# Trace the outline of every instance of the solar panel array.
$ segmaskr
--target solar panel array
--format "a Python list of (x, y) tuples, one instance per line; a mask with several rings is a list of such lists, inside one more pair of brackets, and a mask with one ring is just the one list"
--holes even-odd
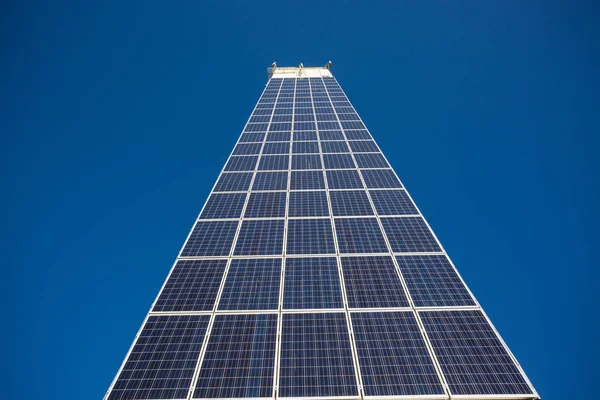
[(465, 284), (421, 214), (334, 78), (278, 78), (276, 74), (268, 83), (199, 216), (149, 314), (107, 394), (106, 400), (240, 398), (367, 398), (372, 397), (448, 399), (463, 395), (484, 395), (488, 398), (538, 398), (535, 390)]

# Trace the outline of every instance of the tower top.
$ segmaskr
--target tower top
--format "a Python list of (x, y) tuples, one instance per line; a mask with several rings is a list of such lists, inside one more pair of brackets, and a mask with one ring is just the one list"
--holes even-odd
[(269, 80), (271, 77), (280, 78), (307, 77), (332, 77), (330, 70), (332, 63), (330, 60), (325, 66), (321, 67), (306, 67), (301, 63), (296, 67), (278, 67), (275, 61), (271, 66), (272, 67), (267, 68), (268, 72)]

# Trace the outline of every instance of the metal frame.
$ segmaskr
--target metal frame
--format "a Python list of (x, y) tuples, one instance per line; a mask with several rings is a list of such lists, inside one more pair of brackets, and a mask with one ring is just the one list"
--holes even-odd
[[(334, 140), (339, 143), (344, 143), (349, 152), (324, 153), (315, 106), (315, 101), (311, 79), (298, 75), (283, 74), (279, 77), (277, 71), (270, 78), (246, 123), (189, 232), (166, 278), (141, 325), (127, 353), (104, 398), (108, 398), (150, 316), (189, 315), (209, 315), (210, 318), (186, 399), (191, 400), (198, 380), (215, 320), (218, 315), (257, 314), (278, 314), (272, 394), (273, 399), (279, 398), (280, 363), (282, 340), (282, 322), (284, 314), (317, 313), (345, 313), (359, 396), (331, 397), (285, 398), (291, 400), (329, 400), (354, 399), (372, 400), (411, 399), (496, 400), (539, 399), (538, 395), (518, 362), (463, 279), (420, 210), (382, 152), (361, 152), (355, 154), (381, 154), (390, 168), (359, 168), (355, 155), (350, 145), (351, 141), (373, 141), (379, 150), (378, 145), (340, 86), (330, 73), (325, 77), (334, 80), (342, 96), (356, 114), (370, 138), (362, 139), (348, 139), (346, 132), (353, 130), (343, 128), (329, 89), (321, 75), (310, 77), (320, 79), (335, 119), (330, 121), (338, 124), (344, 140)], [(420, 318), (419, 312), (462, 310), (480, 310), (482, 314), (532, 391), (533, 395), (472, 395), (464, 396), (452, 394), (427, 333)], [(442, 386), (446, 393), (438, 395), (392, 396), (365, 396), (362, 377), (351, 317), (352, 312), (391, 312), (395, 311), (410, 312), (414, 315)], [(410, 307), (370, 308), (350, 308), (348, 302), (341, 260), (350, 257), (386, 256), (391, 257)], [(395, 255), (444, 255), (474, 302), (473, 306), (416, 307)], [(234, 259), (260, 259), (274, 258), (283, 260), (281, 264), (278, 308), (271, 310), (218, 310), (219, 305), (231, 263)], [(329, 258), (336, 257), (340, 288), (344, 307), (333, 309), (284, 309), (286, 258)], [(227, 260), (212, 311), (190, 311), (156, 312), (153, 308), (163, 292), (179, 260)], [(375, 218), (384, 238), (388, 251), (383, 253), (340, 253), (330, 195), (330, 191), (347, 191), (360, 190), (366, 193), (374, 215), (364, 216), (340, 216), (334, 218)], [(394, 252), (370, 193), (379, 190), (404, 190), (418, 214), (402, 215), (385, 215), (385, 217), (421, 217), (442, 251), (436, 252)], [(330, 219), (336, 254), (287, 254), (288, 223), (290, 219)], [(324, 189), (306, 189), (293, 191), (325, 191), (329, 215), (317, 217), (289, 217), (292, 171), (322, 171), (325, 185)], [(242, 225), (244, 220), (284, 220), (282, 255), (234, 255)], [(210, 221), (237, 221), (238, 223), (229, 254), (225, 256), (204, 256), (182, 257), (182, 253), (198, 223)], [(293, 142), (309, 142), (309, 140), (296, 141), (294, 127), (298, 81), (307, 78), (313, 119), (319, 153), (293, 153)], [(290, 140), (289, 153), (263, 154), (266, 143), (283, 143), (279, 141), (268, 141), (270, 128), (276, 115), (290, 115), (275, 113), (286, 79), (294, 79), (293, 94), (286, 103), (291, 103), (291, 122)], [(257, 192), (286, 192), (285, 216), (276, 218), (248, 218), (244, 217), (250, 198), (250, 194)], [(200, 218), (211, 196), (220, 193), (245, 193), (246, 198), (239, 218)], [(357, 170), (363, 188), (330, 189), (326, 171), (334, 170)], [(401, 188), (367, 188), (362, 171), (390, 169), (401, 184)], [(253, 185), (258, 172), (287, 172), (287, 185), (285, 190), (254, 190)], [(251, 122), (272, 78), (283, 78), (273, 99), (268, 122)], [(233, 173), (252, 173), (249, 187), (243, 191), (215, 191), (217, 183), (223, 175)], [(288, 155), (288, 170), (258, 170), (262, 155)], [(349, 154), (354, 164), (354, 168), (325, 168), (324, 154)], [(293, 155), (319, 155), (321, 168), (292, 170)], [(252, 171), (224, 171), (232, 157), (250, 157), (257, 157)], [(261, 142), (240, 142), (247, 128), (256, 124), (266, 124), (266, 131)], [(259, 154), (233, 155), (237, 144), (260, 144)]]

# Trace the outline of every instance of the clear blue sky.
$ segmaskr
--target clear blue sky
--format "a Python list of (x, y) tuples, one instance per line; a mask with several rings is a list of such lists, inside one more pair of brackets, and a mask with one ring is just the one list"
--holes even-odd
[(0, 159), (3, 210), (2, 248), (3, 344), (3, 398), (100, 399), (108, 387), (266, 81), (266, 67), (276, 60), (279, 65), (321, 65), (332, 59), (334, 73), (472, 289), (544, 399), (571, 399), (597, 393), (600, 376), (598, 365), (599, 268), (594, 254), (599, 242), (599, 75), (599, 9), (594, 1), (533, 1), (365, 2), (363, 6), (333, 1), (248, 2), (109, 2), (3, 2), (0, 18), (1, 67), (0, 84)]

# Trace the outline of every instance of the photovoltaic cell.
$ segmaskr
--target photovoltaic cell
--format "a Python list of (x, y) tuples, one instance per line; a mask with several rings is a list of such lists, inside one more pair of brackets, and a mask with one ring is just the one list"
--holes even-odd
[(287, 245), (287, 254), (335, 254), (335, 248), (331, 223), (330, 219), (290, 219), (288, 222)]
[(402, 188), (401, 184), (391, 169), (382, 169), (380, 170), (362, 170), (361, 172), (367, 188)]
[(257, 159), (258, 161), (258, 156), (231, 156), (225, 167), (225, 171), (254, 171), (256, 164)]
[(464, 310), (462, 311), (431, 311), (419, 313), (425, 328), (452, 394), (457, 395), (515, 394), (531, 394), (532, 392), (517, 367), (480, 310)]
[(226, 266), (227, 260), (178, 260), (153, 308), (153, 312), (178, 311), (210, 311), (213, 309), (222, 277)]
[(332, 211), (334, 216), (353, 216), (374, 215), (372, 207), (365, 191), (350, 190), (348, 191), (334, 191), (330, 192)]
[(107, 400), (166, 399), (185, 399), (190, 386), (210, 316), (206, 315), (179, 315), (175, 316), (150, 316), (146, 322)]
[(252, 179), (253, 173), (223, 173), (219, 179), (214, 189), (214, 192), (244, 191), (248, 190)]
[(199, 221), (196, 224), (188, 240), (181, 253), (181, 257), (200, 256), (225, 256), (229, 255), (232, 244), (238, 225), (238, 221)]
[(322, 165), (320, 155), (316, 154), (315, 155), (309, 154), (305, 154), (301, 155), (292, 155), (292, 170), (299, 170), (318, 169), (322, 169)]
[(381, 216), (390, 215), (413, 215), (418, 214), (418, 211), (409, 197), (407, 193), (403, 190), (374, 190), (369, 192), (378, 214)]
[[(317, 139), (317, 135), (315, 131), (295, 131), (293, 136), (293, 140), (296, 141), (316, 141)], [(312, 118), (312, 114), (310, 117)]]
[(351, 317), (355, 338), (364, 391), (366, 396), (409, 396), (445, 394), (443, 390), (424, 340), (413, 313), (409, 312), (357, 312), (351, 313)]
[(286, 199), (286, 192), (260, 192), (258, 193), (251, 193), (245, 213), (245, 218), (256, 218), (279, 217), (285, 217)]
[(235, 155), (256, 155), (260, 154), (261, 149), (262, 145), (261, 143), (247, 143), (249, 144), (239, 143), (235, 148), (232, 154)]
[(354, 156), (356, 160), (357, 165), (361, 168), (389, 168), (389, 165), (381, 153), (362, 153), (360, 154), (355, 154)]
[(265, 143), (262, 153), (263, 154), (271, 154), (275, 155), (280, 154), (289, 154), (290, 150), (290, 143), (288, 142), (274, 142), (272, 143)]
[(277, 332), (277, 314), (246, 314), (242, 315), (217, 315), (214, 323), (200, 371), (193, 398), (261, 398), (273, 396), (273, 381), (275, 358), (275, 351)]
[(259, 167), (258, 169), (262, 171), (273, 170), (273, 171), (280, 170), (289, 170), (289, 155), (263, 155), (260, 159)]
[(371, 139), (371, 135), (366, 130), (362, 129), (363, 130), (347, 130), (346, 129), (345, 134), (348, 140), (350, 140)]
[(329, 214), (326, 192), (322, 191), (304, 191), (300, 192), (290, 192), (289, 209), (288, 211), (289, 217), (311, 217), (328, 216)]
[(359, 188), (362, 189), (363, 185), (359, 175), (356, 170), (330, 170), (326, 171), (329, 189), (355, 189)]
[(220, 310), (276, 310), (278, 306), (280, 283), (281, 269), (282, 259), (265, 258), (260, 259), (233, 259), (229, 268), (218, 308)]
[(293, 142), (292, 152), (295, 154), (306, 153), (319, 153), (318, 141), (309, 141), (307, 142)]
[(325, 185), (323, 176), (323, 172), (319, 170), (320, 171), (292, 171), (291, 174), (290, 190), (306, 190), (325, 189)]
[(280, 368), (279, 397), (285, 397), (358, 396), (357, 384), (346, 320), (344, 313), (307, 313), (305, 314), (283, 314)]
[(406, 307), (410, 306), (406, 297), (399, 277), (391, 257), (387, 256), (367, 257), (341, 257), (344, 278), (344, 282), (348, 299), (349, 307), (354, 308)]
[(236, 218), (240, 217), (246, 198), (246, 193), (233, 193), (231, 194), (212, 194), (209, 198), (200, 216), (200, 219)]
[(441, 250), (431, 232), (421, 217), (387, 217), (381, 219), (382, 224), (394, 252), (437, 252)]
[(352, 169), (356, 167), (352, 158), (351, 154), (324, 154), (323, 157), (324, 164), (326, 169)]
[(261, 132), (262, 133), (252, 133), (246, 132), (241, 135), (239, 142), (242, 143), (253, 143), (260, 142), (264, 141), (265, 133)]
[(285, 141), (289, 142), (291, 139), (291, 132), (269, 132), (266, 139), (267, 142), (276, 142)]
[(386, 244), (379, 226), (375, 218), (335, 218), (335, 224), (338, 243), (341, 253), (387, 253), (388, 251)]
[(345, 140), (343, 133), (340, 131), (320, 131), (319, 134), (321, 140)]
[(363, 141), (350, 141), (349, 143), (350, 147), (354, 153), (379, 153), (380, 151), (378, 147), (373, 140), (365, 140)]
[(287, 190), (288, 172), (285, 172), (257, 172), (254, 181), (252, 188), (253, 191), (270, 190)]
[(284, 220), (244, 220), (236, 244), (234, 255), (282, 255)]
[(350, 151), (345, 141), (322, 141), (321, 144), (322, 152), (325, 153), (349, 153)]
[(470, 294), (445, 255), (422, 255), (420, 256), (397, 256), (396, 258), (403, 276), (415, 305), (419, 307), (467, 306), (472, 306), (476, 305)]
[(285, 272), (284, 297), (284, 309), (320, 309), (343, 308), (343, 304), (338, 271), (337, 259), (333, 257), (312, 257), (310, 258), (287, 258)]

